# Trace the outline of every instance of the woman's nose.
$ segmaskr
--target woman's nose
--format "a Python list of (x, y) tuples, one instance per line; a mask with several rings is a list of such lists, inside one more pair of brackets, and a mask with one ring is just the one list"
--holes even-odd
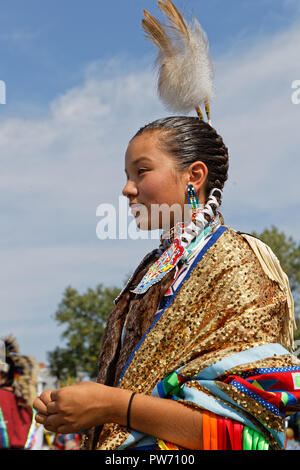
[(136, 196), (138, 192), (136, 185), (132, 181), (128, 180), (122, 191), (122, 193), (125, 197)]

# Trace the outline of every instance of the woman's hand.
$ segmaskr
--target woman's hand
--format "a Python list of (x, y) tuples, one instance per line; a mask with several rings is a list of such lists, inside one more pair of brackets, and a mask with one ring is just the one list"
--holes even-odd
[(82, 383), (55, 390), (44, 391), (39, 398), (34, 401), (33, 407), (37, 410), (36, 421), (44, 425), (49, 431), (63, 433), (72, 433), (76, 432), (109, 422), (110, 423), (114, 422), (122, 425), (126, 425), (126, 416), (127, 408), (131, 393), (130, 391), (107, 386), (92, 382), (82, 382)]
[[(106, 423), (115, 423), (126, 426), (127, 422), (127, 410), (132, 391), (103, 385), (92, 382), (85, 382), (56, 390), (45, 391), (35, 401), (33, 405), (38, 412), (36, 416), (36, 421), (43, 424), (47, 430), (57, 433), (73, 433)], [(132, 428), (141, 432), (178, 445), (188, 449), (202, 450), (202, 415), (201, 410), (195, 410), (173, 400), (160, 398), (137, 393), (134, 398), (131, 408), (130, 421)]]

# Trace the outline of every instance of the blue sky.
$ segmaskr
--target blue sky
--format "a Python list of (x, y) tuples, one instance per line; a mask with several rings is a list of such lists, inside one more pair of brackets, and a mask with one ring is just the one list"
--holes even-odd
[[(153, 62), (156, 50), (144, 38), (140, 24), (142, 8), (160, 16), (155, 0), (118, 0), (114, 2), (65, 0), (12, 0), (8, 2), (0, 1), (0, 79), (5, 81), (7, 89), (6, 105), (0, 104), (0, 159), (1, 163), (0, 196), (1, 223), (0, 228), (0, 274), (2, 306), (0, 337), (11, 332), (16, 336), (23, 353), (30, 354), (40, 361), (46, 361), (46, 353), (60, 344), (60, 330), (55, 324), (53, 316), (66, 286), (71, 285), (81, 292), (100, 283), (119, 286), (145, 253), (157, 244), (155, 240), (99, 240), (96, 236), (96, 208), (101, 202), (117, 203), (124, 180), (123, 158), (129, 138), (145, 123), (168, 114), (157, 98)], [(273, 224), (296, 239), (300, 240), (299, 201), (299, 137), (300, 106), (291, 103), (292, 82), (300, 79), (299, 45), (300, 41), (300, 6), (298, 0), (215, 0), (208, 1), (180, 0), (176, 4), (182, 9), (193, 12), (207, 32), (216, 69), (216, 97), (212, 107), (213, 123), (229, 148), (231, 157), (230, 177), (224, 193), (223, 213), (228, 224), (243, 231), (260, 230)]]
[[(109, 2), (98, 0), (89, 0), (85, 2), (77, 0), (27, 0), (13, 0), (6, 2), (2, 0), (0, 20), (0, 50), (2, 79), (8, 82), (9, 107), (25, 101), (33, 106), (40, 103), (46, 104), (59, 93), (77, 84), (82, 80), (85, 68), (90, 63), (98, 59), (108, 60), (112, 57), (124, 57), (130, 60), (139, 61), (152, 54), (153, 48), (143, 38), (140, 22), (142, 7), (159, 15), (155, 0), (132, 0)], [(237, 43), (248, 46), (258, 38), (275, 33), (289, 26), (299, 14), (299, 2), (279, 0), (211, 0), (207, 2), (196, 0), (180, 0), (177, 5), (195, 14), (209, 33), (212, 53), (214, 57), (225, 52)]]

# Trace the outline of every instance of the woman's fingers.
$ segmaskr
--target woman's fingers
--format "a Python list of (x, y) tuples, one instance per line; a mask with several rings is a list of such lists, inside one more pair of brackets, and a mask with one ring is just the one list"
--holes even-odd
[(35, 418), (37, 422), (41, 424), (49, 431), (56, 433), (60, 425), (61, 426), (63, 424), (60, 419), (57, 418), (57, 415), (55, 419), (53, 419), (53, 416), (55, 415), (51, 415), (52, 419), (48, 419), (51, 417), (46, 415), (41, 414), (37, 414)]
[(47, 405), (51, 400), (52, 402), (51, 395), (53, 391), (51, 390), (47, 390), (43, 391), (39, 398), (44, 402), (47, 407)]
[(35, 408), (38, 412), (43, 414), (46, 415), (47, 413), (47, 406), (50, 401), (51, 403), (51, 395), (52, 391), (50, 390), (46, 390), (42, 392), (42, 394), (38, 397), (36, 398), (33, 404), (33, 408)]
[(68, 424), (64, 424), (57, 427), (59, 428), (56, 429), (56, 433), (67, 434), (76, 432), (79, 430), (77, 430), (72, 426)]
[(57, 429), (57, 427), (63, 424), (65, 424), (65, 422), (64, 418), (60, 415), (56, 413), (57, 414), (52, 414), (47, 416), (46, 419), (46, 426), (50, 426), (53, 428)]
[(37, 422), (44, 425), (46, 421), (47, 416), (43, 414), (39, 413), (37, 415), (36, 413), (35, 419)]
[[(37, 422), (44, 424), (45, 428), (51, 431), (62, 432), (75, 432), (82, 429), (88, 429), (97, 424), (105, 422), (105, 415), (108, 409), (107, 402), (110, 398), (110, 388), (91, 382), (85, 382), (72, 386), (64, 387), (60, 389), (43, 392), (40, 397), (35, 400), (34, 407), (38, 411)], [(103, 401), (104, 405), (101, 405)]]
[(59, 388), (58, 390), (54, 390), (50, 391), (50, 401), (56, 401), (58, 397), (59, 393)]
[(35, 418), (38, 423), (43, 424), (46, 429), (53, 432), (58, 432), (58, 428), (61, 426), (66, 426), (67, 424), (62, 416), (56, 413), (57, 414), (46, 415), (40, 414), (38, 413)]
[(57, 411), (56, 403), (55, 402), (51, 402), (51, 396), (53, 391), (49, 390), (44, 390), (41, 395), (34, 400), (33, 407), (37, 412), (35, 419), (37, 422), (46, 426), (47, 419), (47, 415), (50, 413), (56, 413)]
[(34, 402), (33, 404), (33, 408), (43, 415), (47, 415), (47, 405), (42, 401), (40, 397), (37, 397)]
[(56, 401), (52, 401), (50, 402), (49, 402), (46, 408), (47, 409), (47, 413), (50, 414), (54, 414), (58, 412), (59, 411), (57, 402)]

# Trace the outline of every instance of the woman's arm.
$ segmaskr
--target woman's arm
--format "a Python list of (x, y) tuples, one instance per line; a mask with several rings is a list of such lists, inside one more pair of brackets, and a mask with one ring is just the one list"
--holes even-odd
[[(173, 400), (149, 396), (142, 394), (136, 394), (133, 399), (130, 412), (130, 423), (132, 428), (142, 432), (176, 444), (185, 448), (202, 450), (202, 415), (200, 410), (195, 410)], [(124, 409), (120, 402), (120, 406), (117, 408), (116, 423), (126, 425), (126, 414), (124, 415)], [(131, 391), (127, 396), (127, 407), (124, 408), (127, 414), (128, 403), (131, 395)]]
[[(34, 407), (38, 412), (36, 418), (37, 422), (44, 424), (50, 431), (62, 433), (71, 433), (106, 423), (115, 423), (126, 426), (127, 422), (127, 409), (132, 392), (131, 391), (89, 382), (83, 383), (57, 390), (43, 392), (41, 396), (35, 400)], [(189, 449), (202, 449), (202, 415), (200, 410), (194, 410), (172, 400), (153, 397), (142, 394), (135, 394), (131, 405), (130, 418), (131, 428)]]

